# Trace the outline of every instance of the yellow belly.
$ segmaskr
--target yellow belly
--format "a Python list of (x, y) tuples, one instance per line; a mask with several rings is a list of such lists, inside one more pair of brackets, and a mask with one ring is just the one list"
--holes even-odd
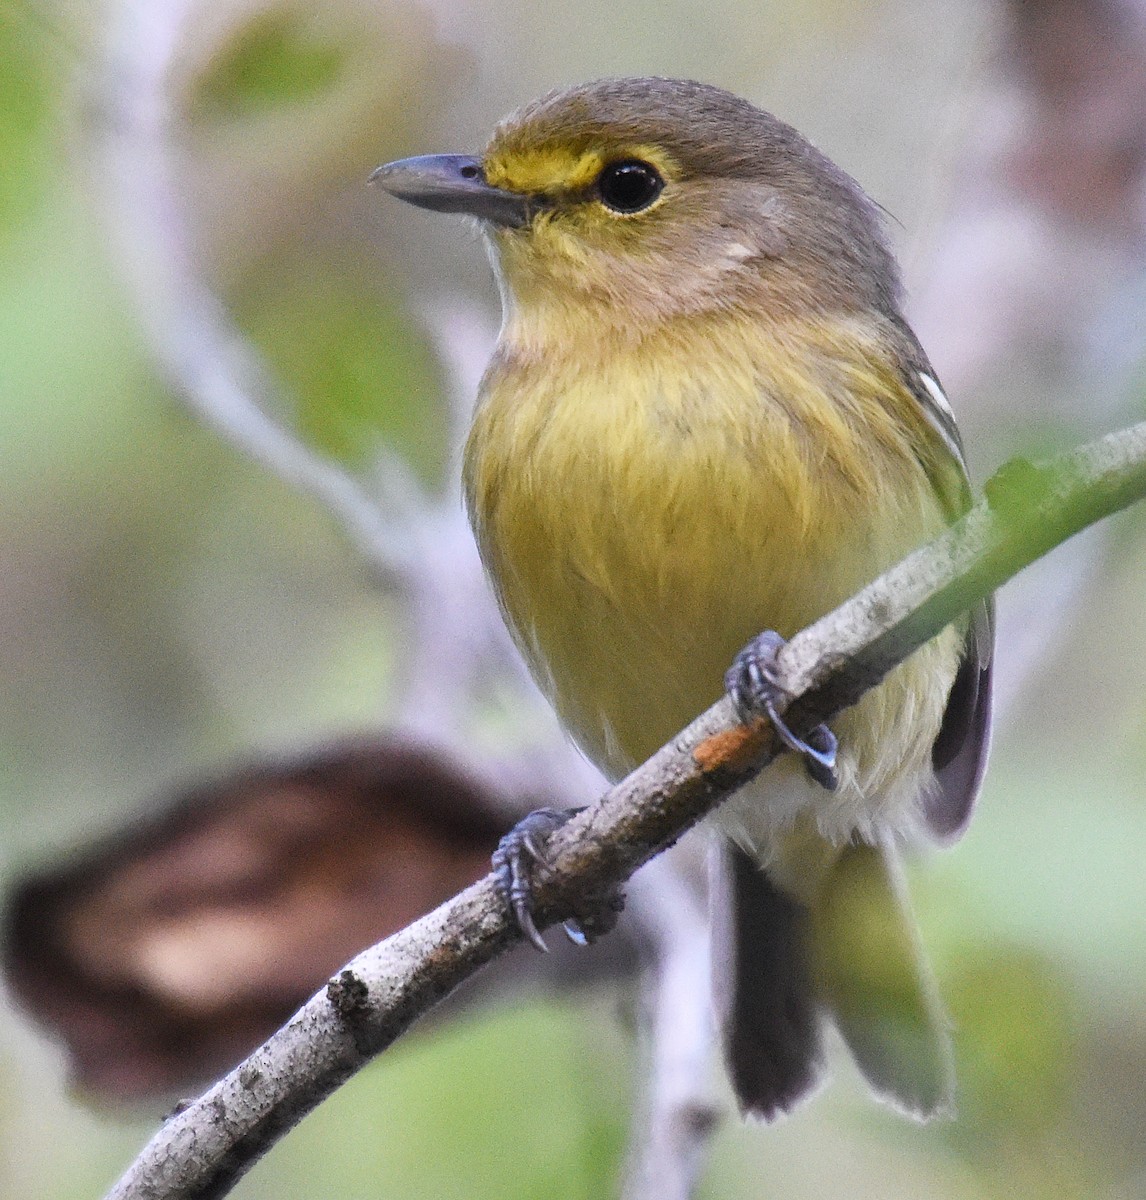
[[(944, 525), (942, 505), (917, 452), (923, 420), (893, 374), (839, 340), (814, 346), (762, 340), (750, 328), (719, 331), (720, 351), (664, 341), (639, 347), (604, 347), (589, 371), (553, 353), (521, 355), (505, 344), (488, 373), (466, 453), (465, 489), (479, 544), (512, 630), (565, 726), (591, 759), (612, 778), (620, 777), (652, 753), (722, 693), (724, 672), (739, 649), (763, 628), (789, 636), (846, 598)], [(833, 795), (805, 788), (794, 763), (769, 772), (776, 795), (730, 811), (742, 841), (767, 842), (770, 827), (792, 822), (805, 804), (817, 804), (816, 825), (833, 841), (886, 824), (899, 825), (930, 777), (929, 756), (960, 654), (959, 634), (950, 630), (915, 655), (834, 724), (841, 741), (841, 788)]]

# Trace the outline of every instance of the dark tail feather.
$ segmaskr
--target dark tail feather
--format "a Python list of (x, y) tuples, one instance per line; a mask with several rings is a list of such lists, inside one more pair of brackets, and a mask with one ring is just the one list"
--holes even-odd
[(713, 963), (716, 998), (730, 1078), (742, 1111), (768, 1121), (789, 1110), (818, 1081), (821, 1071), (820, 1019), (814, 998), (810, 957), (810, 916), (806, 908), (779, 891), (747, 854), (729, 842), (719, 845), (713, 873)]

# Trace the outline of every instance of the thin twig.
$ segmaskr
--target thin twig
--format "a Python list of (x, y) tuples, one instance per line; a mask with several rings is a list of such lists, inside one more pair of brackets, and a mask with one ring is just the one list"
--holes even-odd
[(188, 0), (124, 0), (113, 28), (90, 136), (95, 161), (92, 181), (105, 195), (107, 214), (118, 241), (117, 261), (132, 289), (155, 353), (183, 401), (205, 423), (254, 460), (302, 492), (314, 496), (344, 527), (370, 566), (385, 577), (405, 566), (411, 545), (404, 523), (421, 504), (421, 488), (397, 452), (381, 450), (369, 487), (337, 463), (306, 446), (272, 414), (283, 409), (276, 385), (256, 349), (244, 338), (204, 277), (195, 253), (179, 174), (183, 161), (177, 135), (183, 127), (169, 80), (192, 8)]
[(722, 1114), (713, 1090), (717, 1040), (711, 996), (710, 937), (703, 873), (672, 863), (673, 857), (694, 848), (687, 842), (654, 860), (631, 880), (628, 910), (640, 909), (641, 929), (654, 945), (643, 996), (649, 1045), (647, 1079), (631, 1134), (622, 1200), (689, 1200), (704, 1164), (705, 1154)]
[[(479, 967), (521, 940), (490, 875), (436, 910), (353, 960), (329, 988), (313, 997), (288, 1025), (196, 1102), (169, 1119), (111, 1193), (108, 1200), (199, 1200), (221, 1196), (293, 1124)], [(785, 712), (799, 733), (853, 702), (895, 665), (1020, 569), (1074, 533), (1146, 495), (1146, 427), (1144, 423), (1089, 444), (1041, 469), (1015, 462), (995, 475), (984, 499), (957, 526), (903, 561), (848, 602), (793, 638), (779, 656), (780, 683), (792, 700)], [(549, 869), (537, 883), (537, 922), (542, 927), (575, 914), (589, 897), (604, 895), (681, 835), (770, 761), (779, 750), (768, 725), (740, 726), (730, 700), (723, 698), (642, 766), (556, 833), (548, 846)]]

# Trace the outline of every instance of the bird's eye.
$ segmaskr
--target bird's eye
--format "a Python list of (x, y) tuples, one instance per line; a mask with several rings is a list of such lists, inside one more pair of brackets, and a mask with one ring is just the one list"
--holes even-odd
[(633, 214), (646, 208), (656, 200), (664, 186), (664, 181), (656, 169), (647, 163), (637, 160), (622, 160), (606, 166), (598, 178), (597, 186), (600, 199), (610, 209), (621, 214)]

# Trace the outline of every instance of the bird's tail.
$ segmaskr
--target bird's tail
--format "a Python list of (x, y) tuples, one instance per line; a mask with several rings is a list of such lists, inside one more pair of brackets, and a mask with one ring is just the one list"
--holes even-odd
[(875, 1094), (920, 1120), (938, 1115), (950, 1106), (953, 1084), (948, 1026), (923, 959), (905, 897), (899, 866), (891, 846), (848, 845), (830, 864), (807, 904), (794, 899), (779, 888), (741, 848), (725, 845), (714, 894), (714, 960), (717, 995), (731, 1080), (743, 1112), (769, 1120), (788, 1110), (816, 1084), (822, 1072), (821, 1026), (825, 1016), (833, 1020)]

